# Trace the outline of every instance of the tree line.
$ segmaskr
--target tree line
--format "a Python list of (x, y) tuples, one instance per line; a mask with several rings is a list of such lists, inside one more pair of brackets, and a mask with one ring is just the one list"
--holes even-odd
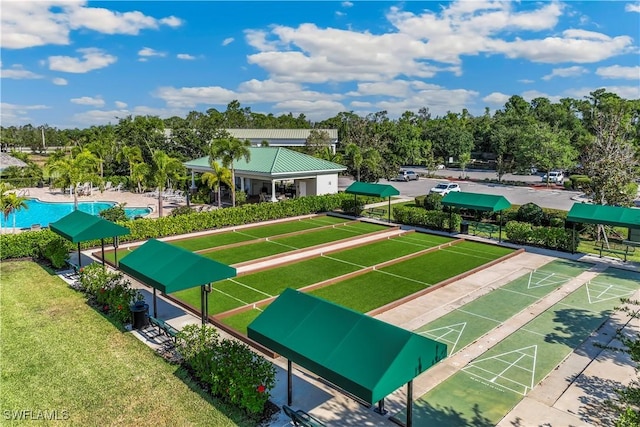
[(339, 138), (338, 154), (329, 149), (327, 136), (313, 131), (305, 150), (310, 154), (344, 164), (356, 179), (371, 182), (393, 177), (402, 165), (420, 165), (432, 169), (451, 160), (459, 168), (478, 167), (495, 170), (498, 181), (507, 173), (527, 171), (534, 167), (543, 173), (554, 169), (577, 170), (591, 179), (591, 192), (598, 203), (629, 205), (635, 196), (634, 180), (639, 176), (638, 157), (640, 150), (640, 100), (627, 100), (600, 88), (583, 99), (564, 98), (557, 102), (541, 97), (528, 102), (519, 96), (512, 96), (503, 107), (492, 113), (487, 107), (482, 115), (473, 116), (465, 109), (459, 113), (452, 112), (433, 118), (427, 108), (405, 112), (397, 119), (390, 118), (385, 110), (363, 116), (350, 112), (343, 112), (322, 121), (312, 122), (304, 116), (261, 114), (232, 101), (223, 112), (213, 109), (202, 112), (192, 111), (185, 117), (129, 116), (118, 119), (118, 123), (81, 129), (58, 129), (47, 126), (1, 127), (2, 147), (5, 151), (20, 147), (28, 147), (36, 153), (48, 146), (64, 147), (69, 152), (87, 149), (99, 159), (101, 176), (123, 175), (132, 178), (143, 175), (132, 170), (133, 165), (153, 165), (153, 152), (160, 150), (181, 162), (210, 154), (212, 140), (228, 138), (223, 129), (236, 128), (260, 128), (337, 129)]

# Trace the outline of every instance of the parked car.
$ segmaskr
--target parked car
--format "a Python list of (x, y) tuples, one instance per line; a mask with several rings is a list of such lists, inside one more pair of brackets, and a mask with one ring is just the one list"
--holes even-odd
[(419, 176), (415, 171), (411, 170), (401, 170), (398, 175), (397, 174), (396, 180), (403, 181), (407, 182), (413, 180), (418, 180)]
[(443, 182), (444, 183), (439, 183), (434, 187), (430, 189), (429, 193), (432, 194), (440, 194), (443, 196), (449, 193), (450, 192), (460, 192), (461, 190), (458, 184), (457, 183), (453, 183)]
[(542, 182), (546, 183), (548, 177), (548, 182), (551, 183), (558, 184), (562, 184), (564, 179), (564, 176), (562, 171), (550, 171), (547, 177), (547, 174), (543, 175), (542, 180)]

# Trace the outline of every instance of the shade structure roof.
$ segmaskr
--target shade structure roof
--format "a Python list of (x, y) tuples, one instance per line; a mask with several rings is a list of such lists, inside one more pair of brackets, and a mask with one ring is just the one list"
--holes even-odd
[(366, 183), (357, 181), (351, 184), (345, 191), (346, 193), (351, 194), (372, 196), (383, 197), (388, 197), (401, 194), (394, 186), (383, 184), (370, 183)]
[(27, 167), (27, 164), (23, 161), (3, 152), (0, 152), (0, 171), (5, 169), (11, 166), (15, 166), (21, 168)]
[[(290, 140), (295, 139), (306, 140), (314, 129), (259, 129), (233, 128), (229, 128), (224, 130), (234, 137), (242, 140), (247, 139), (266, 139), (264, 140), (281, 139)], [(338, 140), (338, 129), (315, 129), (317, 132), (325, 132), (331, 140)]]
[(446, 345), (319, 298), (291, 289), (287, 289), (248, 326), (248, 336), (252, 339), (367, 402), (374, 404), (446, 357)]
[(504, 196), (466, 192), (450, 192), (442, 198), (442, 204), (446, 206), (452, 206), (460, 208), (472, 209), (482, 211), (497, 212), (508, 208), (512, 205)]
[(125, 227), (90, 214), (76, 210), (57, 221), (49, 224), (50, 229), (73, 243), (77, 243), (85, 241), (126, 235), (130, 234), (130, 230)]
[[(244, 158), (233, 162), (235, 172), (246, 173), (265, 174), (273, 176), (307, 173), (313, 174), (321, 172), (330, 173), (336, 173), (347, 169), (345, 167), (338, 164), (281, 147), (249, 147), (250, 158), (248, 163)], [(209, 157), (207, 156), (183, 163), (188, 169), (203, 170), (210, 170), (209, 161)]]
[(619, 226), (640, 229), (640, 209), (603, 205), (586, 204), (578, 203), (574, 203), (567, 216), (566, 220), (570, 222), (600, 224), (614, 226)]
[(121, 270), (148, 285), (165, 293), (172, 293), (236, 276), (236, 269), (227, 265), (217, 262), (173, 245), (153, 239), (147, 242), (121, 260), (119, 266)]

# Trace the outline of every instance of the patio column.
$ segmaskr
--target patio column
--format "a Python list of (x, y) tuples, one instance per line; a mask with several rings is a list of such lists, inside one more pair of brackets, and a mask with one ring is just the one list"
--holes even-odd
[(406, 427), (412, 427), (412, 422), (413, 416), (412, 418), (413, 404), (413, 380), (412, 380), (408, 382), (407, 387), (407, 412)]
[(290, 407), (292, 404), (292, 363), (290, 359), (288, 359), (287, 362), (287, 403)]
[(276, 193), (275, 195), (276, 191), (275, 180), (272, 179), (271, 182), (271, 202), (277, 202)]

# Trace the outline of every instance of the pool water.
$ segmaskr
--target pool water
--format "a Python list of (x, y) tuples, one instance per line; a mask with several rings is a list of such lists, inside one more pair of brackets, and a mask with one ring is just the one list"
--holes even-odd
[[(10, 214), (6, 222), (4, 215), (0, 215), (0, 223), (2, 227), (13, 227), (14, 214), (16, 220), (15, 224), (16, 228), (26, 228), (38, 223), (42, 227), (47, 227), (49, 223), (57, 221), (70, 213), (74, 210), (74, 204), (71, 202), (45, 202), (35, 199), (29, 199), (25, 201), (29, 209), (22, 209), (17, 212)], [(117, 204), (113, 202), (78, 202), (78, 209), (84, 212), (94, 215), (98, 215), (102, 211)], [(129, 218), (133, 218), (137, 216), (144, 216), (150, 214), (150, 209), (146, 208), (129, 208), (125, 207), (125, 213)]]

